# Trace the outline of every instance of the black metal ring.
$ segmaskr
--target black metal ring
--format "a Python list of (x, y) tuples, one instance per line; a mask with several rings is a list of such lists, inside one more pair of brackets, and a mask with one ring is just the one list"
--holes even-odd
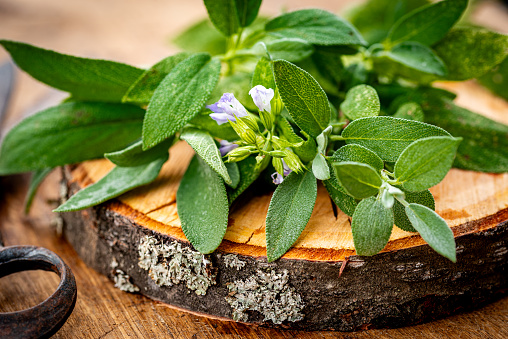
[(29, 270), (38, 270), (53, 271), (60, 276), (59, 286), (53, 294), (40, 304), (25, 310), (14, 312), (0, 313), (0, 337), (5, 338), (46, 338), (56, 333), (65, 322), (74, 308), (77, 296), (77, 289), (74, 275), (70, 269), (59, 256), (45, 248), (33, 246), (13, 246), (0, 249), (0, 278), (13, 273)]

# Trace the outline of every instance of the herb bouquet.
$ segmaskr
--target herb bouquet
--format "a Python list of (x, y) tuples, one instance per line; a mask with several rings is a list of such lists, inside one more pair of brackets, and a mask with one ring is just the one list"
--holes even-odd
[(136, 187), (152, 182), (168, 158), (168, 148), (183, 139), (196, 151), (177, 192), (178, 214), (186, 237), (200, 253), (211, 253), (219, 246), (227, 229), (229, 207), (254, 182), (276, 185), (266, 217), (267, 261), (278, 260), (300, 236), (312, 213), (317, 194), (317, 183), (320, 179), (335, 204), (352, 219), (351, 226), (357, 255), (375, 255), (385, 247), (394, 226), (419, 234), (437, 252), (452, 261), (457, 261), (453, 232), (434, 210), (434, 198), (428, 189), (440, 182), (452, 167), (485, 172), (508, 172), (508, 127), (453, 104), (453, 93), (430, 86), (436, 80), (461, 81), (474, 78), (506, 98), (508, 37), (477, 27), (457, 24), (467, 7), (467, 0), (370, 1), (350, 14), (349, 21), (321, 9), (296, 10), (271, 19), (256, 16), (262, 0), (203, 0), (215, 31), (207, 20), (196, 24), (174, 41), (186, 51), (165, 58), (146, 70), (119, 63), (71, 56), (12, 41), (0, 41), (20, 68), (40, 81), (71, 94), (64, 102), (28, 118), (12, 129), (3, 142), (0, 155), (0, 175), (33, 171), (33, 188), (54, 167), (104, 157), (116, 165), (104, 178), (78, 192), (55, 210), (61, 212), (81, 210), (116, 197)]

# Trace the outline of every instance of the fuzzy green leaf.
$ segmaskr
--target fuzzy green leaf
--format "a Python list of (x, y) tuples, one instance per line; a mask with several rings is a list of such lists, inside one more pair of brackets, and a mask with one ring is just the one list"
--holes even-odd
[(233, 189), (236, 189), (238, 186), (240, 182), (240, 173), (239, 168), (237, 163), (226, 163), (225, 165), (227, 169), (229, 177), (231, 178), (231, 184), (227, 185)]
[(297, 62), (302, 60), (310, 56), (314, 52), (314, 48), (311, 44), (306, 41), (302, 39), (296, 38), (285, 38), (272, 41), (266, 43), (266, 47), (270, 56), (273, 60), (278, 59), (283, 59), (292, 62)]
[(0, 152), (0, 175), (32, 171), (74, 163), (90, 159), (103, 157), (104, 153), (115, 151), (122, 148), (138, 139), (141, 133), (141, 128), (144, 111), (136, 106), (120, 104), (96, 103), (80, 103), (68, 102), (42, 111), (24, 120), (10, 131), (4, 139)]
[(167, 160), (169, 156), (166, 152), (166, 156), (156, 158), (150, 162), (141, 165), (129, 167), (121, 167), (117, 166), (111, 170), (108, 174), (95, 183), (79, 191), (63, 204), (56, 209), (55, 212), (65, 212), (81, 210), (93, 206), (97, 205), (108, 200), (116, 197), (132, 189), (149, 183), (155, 180), (163, 165)]
[(164, 78), (166, 77), (177, 64), (191, 56), (191, 53), (183, 52), (164, 59), (154, 65), (143, 73), (129, 88), (123, 97), (122, 102), (134, 103), (146, 106), (150, 101), (156, 89)]
[(407, 215), (413, 226), (427, 243), (438, 253), (449, 259), (453, 262), (456, 262), (456, 250), (454, 236), (452, 231), (443, 218), (427, 207), (415, 203), (411, 203), (405, 209)]
[(353, 215), (351, 225), (355, 249), (358, 255), (369, 256), (377, 254), (385, 247), (389, 240), (393, 226), (393, 213), (391, 209), (386, 209), (381, 202), (373, 197), (362, 200), (357, 206)]
[(297, 125), (304, 131), (315, 138), (328, 126), (331, 112), (326, 94), (313, 77), (308, 73), (302, 69), (284, 60), (276, 60), (273, 64), (276, 83), (280, 94), (285, 106)]
[(508, 56), (504, 61), (495, 67), (490, 71), (477, 79), (482, 85), (486, 87), (494, 93), (508, 101)]
[(234, 34), (239, 30), (240, 24), (237, 11), (236, 4), (237, 0), (204, 0), (205, 5), (208, 13), (209, 18), (216, 28), (226, 36), (230, 36)]
[(245, 159), (241, 161), (236, 163), (238, 167), (240, 178), (239, 182), (236, 188), (232, 188), (227, 187), (227, 190), (229, 202), (230, 205), (259, 177), (261, 171), (258, 169), (256, 169), (256, 161), (255, 156), (250, 156)]
[(333, 153), (332, 158), (333, 162), (338, 162), (349, 161), (358, 162), (370, 165), (372, 167), (379, 172), (385, 166), (382, 160), (377, 154), (370, 150), (360, 145), (354, 144), (350, 144), (342, 147)]
[(71, 93), (73, 98), (77, 100), (88, 101), (120, 102), (124, 94), (132, 83), (142, 74), (143, 70), (125, 64), (104, 60), (82, 58), (64, 54), (40, 48), (24, 43), (5, 40), (0, 40), (0, 44), (10, 53), (13, 59), (20, 68), (36, 79), (52, 87)]
[(126, 167), (138, 166), (152, 161), (156, 158), (165, 156), (173, 143), (174, 138), (170, 138), (147, 151), (142, 151), (142, 142), (143, 141), (139, 140), (131, 145), (122, 150), (114, 152), (104, 154), (105, 157), (117, 166)]
[(437, 54), (444, 62), (447, 66), (448, 70), (448, 74), (445, 78), (449, 80), (464, 80), (481, 76), (503, 61), (508, 53), (508, 36), (492, 32), (484, 29), (472, 28), (461, 28), (452, 30), (437, 44), (433, 46)]
[(196, 53), (199, 52), (207, 52), (213, 55), (223, 54), (226, 52), (227, 38), (218, 31), (215, 28), (208, 19), (204, 19), (191, 26), (172, 40), (174, 44), (183, 50)]
[(208, 132), (194, 128), (185, 128), (180, 136), (181, 139), (186, 141), (203, 160), (215, 171), (222, 177), (227, 184), (232, 184), (231, 178), (229, 176), (228, 171), (223, 161), (219, 150), (214, 140)]
[[(324, 180), (323, 183), (328, 192), (330, 197), (333, 201), (339, 208), (343, 212), (348, 216), (352, 217), (355, 210), (358, 204), (357, 200), (347, 194), (343, 188), (339, 186), (335, 186), (331, 184), (331, 180)], [(335, 176), (332, 170), (331, 175), (332, 179)]]
[(248, 26), (256, 19), (262, 0), (236, 0), (234, 1), (236, 9), (240, 27), (244, 27)]
[(255, 69), (252, 77), (251, 88), (257, 85), (261, 85), (268, 89), (269, 88), (275, 89), (275, 80), (273, 72), (273, 66), (271, 61), (265, 57), (262, 57), (258, 62)]
[(143, 124), (143, 148), (147, 149), (152, 147), (173, 135), (194, 117), (199, 113), (218, 81), (220, 70), (220, 61), (215, 59), (211, 60), (209, 54), (203, 53), (201, 54), (196, 54), (178, 63), (159, 85), (153, 95), (147, 110)]
[[(409, 203), (414, 203), (425, 206), (433, 210), (435, 209), (435, 201), (432, 193), (428, 190), (417, 192), (409, 192), (403, 190), (405, 195), (405, 201)], [(405, 207), (396, 199), (393, 206), (394, 220), (395, 225), (401, 229), (408, 232), (417, 232), (412, 225), (406, 214)]]
[(416, 140), (427, 137), (434, 136), (450, 136), (450, 134), (443, 129), (438, 127), (420, 122), (384, 116), (379, 117), (371, 117), (358, 119), (350, 123), (344, 130), (342, 134), (348, 144), (358, 144), (367, 148), (373, 151), (385, 161), (396, 161), (398, 157), (407, 146)]
[(366, 43), (358, 32), (350, 23), (330, 12), (319, 9), (305, 9), (287, 13), (277, 17), (266, 23), (265, 30), (280, 37), (291, 38), (299, 38), (307, 41), (312, 44), (319, 45), (365, 45)]
[(52, 172), (53, 168), (47, 168), (45, 169), (37, 170), (33, 172), (31, 177), (29, 186), (28, 191), (25, 198), (25, 203), (24, 214), (28, 214), (34, 198), (38, 188), (44, 179)]
[(419, 121), (423, 122), (424, 120), (424, 114), (422, 109), (420, 105), (414, 102), (406, 102), (399, 107), (393, 117), (397, 118), (401, 118), (403, 119)]
[(229, 210), (228, 199), (224, 182), (218, 174), (197, 155), (192, 160), (188, 168), (181, 181), (177, 194), (177, 208), (184, 234), (194, 247), (202, 253), (211, 253), (219, 246), (225, 234), (228, 222), (228, 216)]
[(380, 112), (380, 102), (376, 90), (371, 86), (362, 84), (352, 88), (347, 92), (345, 100), (341, 103), (340, 108), (349, 120), (354, 120), (360, 118), (367, 117), (378, 116)]
[(320, 180), (326, 180), (330, 179), (330, 172), (328, 164), (324, 156), (320, 153), (318, 153), (314, 159), (312, 163), (312, 171), (315, 177)]
[(274, 193), (270, 202), (266, 219), (267, 259), (271, 262), (281, 257), (296, 241), (302, 232), (311, 216), (317, 196), (317, 181), (313, 174), (308, 171), (299, 174), (295, 172), (290, 173), (277, 188)]
[(444, 76), (448, 73), (445, 65), (441, 59), (428, 47), (417, 42), (409, 41), (398, 44), (388, 51), (381, 54), (387, 58), (410, 68), (426, 73), (440, 76)]
[(401, 42), (410, 41), (414, 41), (429, 46), (442, 39), (460, 18), (467, 6), (468, 0), (446, 0), (424, 6), (413, 11), (400, 18), (393, 26), (388, 35), (387, 40), (389, 44), (394, 45)]
[(430, 137), (417, 140), (408, 146), (402, 153), (395, 164), (394, 173), (397, 180), (401, 183), (403, 188), (409, 191), (421, 191), (429, 188), (439, 183), (443, 179), (450, 169), (454, 160), (458, 146), (462, 139), (442, 136), (440, 137)]
[(372, 166), (357, 162), (348, 161), (346, 162), (334, 162), (332, 165), (335, 171), (335, 174), (338, 181), (348, 194), (357, 199), (364, 199), (377, 194), (382, 184), (382, 180), (379, 174)]

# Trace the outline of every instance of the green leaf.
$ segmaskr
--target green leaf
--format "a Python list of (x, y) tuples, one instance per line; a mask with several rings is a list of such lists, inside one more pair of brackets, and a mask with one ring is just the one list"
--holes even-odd
[(226, 36), (230, 36), (234, 34), (239, 30), (240, 24), (238, 16), (238, 12), (236, 6), (236, 0), (204, 0), (205, 5), (210, 19), (214, 26), (221, 32)]
[(457, 149), (462, 138), (455, 138), (442, 136), (440, 137), (430, 137), (417, 140), (411, 144), (403, 151), (395, 164), (394, 173), (397, 181), (401, 183), (403, 188), (409, 191), (422, 191), (440, 183), (451, 168)]
[(231, 178), (231, 184), (227, 185), (233, 189), (237, 188), (240, 182), (240, 172), (237, 163), (226, 163), (225, 165), (227, 169), (229, 177)]
[(328, 164), (324, 156), (320, 153), (318, 153), (314, 159), (312, 163), (312, 171), (315, 177), (320, 180), (326, 180), (330, 179), (330, 172)]
[[(433, 210), (435, 209), (435, 201), (432, 193), (428, 190), (417, 192), (412, 192), (404, 191), (405, 197), (405, 201), (409, 203), (414, 203), (425, 206)], [(412, 225), (406, 214), (404, 206), (396, 199), (393, 207), (394, 221), (395, 225), (401, 229), (408, 232), (417, 232)]]
[(401, 42), (410, 41), (418, 42), (424, 45), (429, 46), (442, 39), (460, 18), (467, 6), (467, 0), (447, 0), (427, 5), (417, 9), (412, 12), (405, 15), (397, 21), (389, 32), (387, 40), (389, 44), (394, 45)]
[[(238, 135), (236, 133), (230, 124), (226, 124), (218, 125), (216, 121), (211, 118), (208, 113), (201, 112), (201, 113), (195, 116), (190, 122), (190, 124), (199, 128), (207, 131), (214, 137), (225, 140), (232, 141), (239, 139)], [(212, 112), (210, 110), (206, 109), (208, 112)]]
[(208, 132), (194, 128), (185, 128), (180, 136), (181, 139), (186, 141), (203, 160), (215, 171), (222, 177), (227, 184), (232, 184), (232, 180), (229, 176), (228, 171), (224, 163), (214, 140)]
[(508, 56), (500, 64), (495, 67), (490, 71), (477, 79), (481, 84), (490, 90), (495, 94), (503, 98), (508, 101), (508, 91), (505, 89), (508, 88)]
[(207, 52), (213, 55), (225, 54), (226, 50), (227, 40), (212, 24), (207, 18), (203, 20), (199, 21), (172, 40), (175, 45), (183, 50), (196, 53), (201, 52)]
[(262, 0), (234, 0), (236, 8), (240, 27), (248, 26), (256, 19)]
[(330, 107), (325, 93), (318, 83), (313, 79), (311, 75), (302, 69), (284, 60), (276, 60), (273, 64), (276, 83), (283, 102), (291, 116), (299, 127), (308, 134), (315, 138), (328, 126), (330, 119)]
[(373, 197), (363, 200), (358, 204), (353, 215), (351, 225), (354, 244), (357, 254), (363, 256), (371, 256), (377, 254), (385, 247), (389, 240), (393, 226), (393, 213), (391, 209), (386, 209), (381, 202)]
[(103, 157), (104, 153), (115, 151), (122, 148), (138, 139), (141, 133), (141, 127), (144, 111), (136, 106), (120, 104), (96, 103), (81, 103), (69, 102), (42, 111), (24, 120), (10, 131), (4, 139), (0, 152), (0, 175), (10, 174), (44, 169), (79, 162), (90, 159)]
[(275, 84), (275, 80), (273, 72), (273, 68), (272, 61), (265, 57), (262, 57), (258, 62), (255, 69), (252, 77), (251, 88), (255, 87), (257, 85), (261, 85), (268, 89), (269, 88), (275, 89), (276, 88)]
[(281, 39), (275, 40), (266, 43), (266, 47), (270, 56), (273, 60), (278, 59), (283, 59), (292, 62), (297, 62), (302, 60), (310, 56), (314, 52), (314, 48), (311, 44), (306, 41), (302, 39), (296, 38), (285, 38)]
[(89, 59), (62, 54), (23, 43), (5, 40), (0, 40), (0, 44), (10, 53), (13, 59), (20, 68), (36, 79), (52, 87), (71, 93), (74, 100), (93, 101), (120, 102), (122, 97), (132, 83), (142, 74), (143, 70), (124, 64), (105, 60)]
[(411, 203), (405, 209), (407, 215), (413, 226), (419, 233), (424, 240), (438, 253), (449, 259), (453, 262), (456, 262), (456, 250), (454, 236), (452, 231), (443, 218), (427, 207), (415, 203)]
[(173, 145), (174, 138), (169, 138), (164, 142), (146, 151), (142, 151), (142, 142), (143, 141), (139, 140), (126, 148), (122, 150), (114, 152), (104, 154), (105, 157), (117, 166), (126, 167), (138, 166), (152, 161), (156, 158), (165, 156), (168, 152), (169, 148)]
[(350, 144), (342, 147), (336, 150), (332, 156), (332, 161), (337, 162), (349, 161), (358, 162), (364, 163), (369, 165), (378, 171), (382, 170), (384, 166), (382, 159), (374, 152), (360, 145), (354, 144)]
[(472, 28), (461, 28), (452, 30), (437, 44), (433, 46), (437, 54), (444, 62), (447, 66), (448, 70), (447, 80), (464, 80), (478, 77), (490, 71), (493, 67), (502, 62), (508, 52), (508, 36), (488, 31), (484, 29)]
[(164, 59), (154, 65), (143, 73), (129, 88), (123, 97), (122, 102), (134, 103), (146, 106), (150, 101), (156, 89), (164, 78), (166, 77), (177, 64), (191, 56), (191, 53), (183, 52)]
[(143, 148), (147, 149), (152, 147), (173, 135), (194, 117), (199, 113), (218, 81), (220, 70), (220, 61), (215, 59), (211, 60), (208, 54), (203, 53), (194, 55), (176, 65), (160, 84), (153, 95), (147, 110), (143, 124)]
[(196, 154), (192, 160), (180, 183), (177, 193), (177, 209), (181, 222), (183, 231), (186, 237), (197, 250), (204, 254), (213, 252), (220, 244), (225, 234), (228, 222), (228, 214), (229, 210), (228, 199), (222, 178)]
[(245, 159), (237, 163), (240, 176), (239, 184), (234, 188), (227, 188), (228, 197), (230, 205), (235, 201), (237, 197), (241, 195), (259, 176), (261, 172), (259, 169), (256, 169), (256, 161), (255, 156), (250, 156)]
[(450, 134), (443, 129), (439, 127), (419, 122), (385, 116), (379, 117), (370, 117), (358, 119), (351, 122), (343, 131), (342, 135), (348, 144), (358, 144), (367, 148), (373, 151), (385, 161), (396, 161), (398, 157), (407, 146), (416, 140), (427, 137), (434, 136), (450, 136)]
[(136, 166), (128, 167), (123, 167), (117, 166), (111, 170), (108, 174), (95, 183), (86, 187), (78, 192), (63, 204), (56, 209), (55, 212), (65, 212), (81, 210), (101, 203), (118, 196), (132, 189), (149, 183), (155, 180), (163, 165), (167, 160), (169, 156), (166, 152), (166, 156), (156, 158), (151, 162)]
[(305, 140), (299, 136), (294, 132), (293, 128), (287, 119), (279, 116), (277, 126), (280, 130), (280, 135), (286, 139), (291, 143), (296, 144), (302, 143), (301, 146), (292, 147), (294, 152), (298, 155), (301, 161), (305, 163), (310, 161), (314, 159), (316, 155), (317, 151), (317, 146), (315, 140), (306, 133), (301, 131), (304, 136), (308, 139)]
[(406, 102), (399, 107), (393, 117), (397, 118), (401, 118), (403, 119), (419, 121), (423, 122), (424, 120), (424, 114), (422, 109), (420, 105), (414, 102)]
[(341, 103), (340, 108), (349, 120), (353, 120), (364, 117), (378, 116), (380, 112), (380, 102), (376, 90), (371, 86), (362, 84), (352, 88), (347, 92), (345, 100)]
[(319, 9), (305, 9), (287, 13), (277, 17), (266, 23), (265, 30), (268, 32), (280, 37), (291, 38), (299, 38), (307, 41), (312, 44), (319, 45), (365, 45), (366, 43), (358, 32), (350, 23), (330, 12)]
[(334, 162), (332, 165), (335, 171), (335, 174), (338, 181), (348, 194), (357, 199), (364, 199), (377, 194), (382, 184), (382, 180), (379, 174), (372, 166), (357, 162), (347, 161), (345, 162)]
[[(338, 206), (340, 210), (350, 217), (352, 217), (358, 203), (354, 198), (347, 194), (343, 188), (339, 186), (338, 187), (331, 184), (331, 180), (324, 180), (323, 183), (329, 194), (334, 203)], [(332, 170), (331, 177), (335, 177)]]
[(428, 47), (416, 42), (409, 41), (398, 44), (391, 49), (383, 54), (388, 58), (410, 68), (426, 73), (435, 75), (444, 76), (447, 74), (446, 66), (440, 58)]
[(314, 207), (317, 196), (317, 181), (313, 174), (308, 171), (299, 174), (295, 172), (290, 173), (277, 188), (274, 193), (270, 202), (266, 219), (267, 260), (271, 262), (283, 256), (296, 241), (302, 232), (310, 218)]
[(29, 186), (28, 191), (25, 198), (25, 204), (24, 214), (28, 214), (32, 203), (38, 188), (44, 179), (52, 172), (53, 168), (47, 168), (45, 169), (37, 170), (33, 172), (31, 178)]
[(503, 98), (508, 101), (508, 91), (506, 90), (508, 87), (508, 56), (500, 64), (495, 67), (490, 71), (477, 79), (481, 84), (490, 90), (495, 94)]

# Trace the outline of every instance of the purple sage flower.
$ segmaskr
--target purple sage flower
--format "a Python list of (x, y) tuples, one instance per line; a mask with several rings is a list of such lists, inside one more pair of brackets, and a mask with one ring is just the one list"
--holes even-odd
[(285, 176), (289, 175), (292, 171), (282, 158), (283, 170), (283, 174), (277, 173), (279, 172), (275, 172), (271, 175), (274, 184), (278, 185), (283, 182)]
[(215, 113), (210, 113), (210, 117), (216, 121), (220, 125), (224, 123), (228, 122), (228, 120), (232, 121), (236, 121), (236, 117), (243, 117), (248, 115), (247, 111), (241, 103), (236, 99), (232, 93), (224, 93), (219, 101), (211, 105), (205, 106), (209, 109)]
[(261, 85), (257, 85), (250, 90), (249, 94), (260, 111), (265, 111), (271, 114), (271, 107), (270, 102), (274, 96), (274, 90), (270, 88), (268, 89)]
[(221, 140), (219, 150), (222, 157), (224, 157), (227, 153), (236, 148), (240, 145), (237, 144), (228, 142), (227, 140)]

